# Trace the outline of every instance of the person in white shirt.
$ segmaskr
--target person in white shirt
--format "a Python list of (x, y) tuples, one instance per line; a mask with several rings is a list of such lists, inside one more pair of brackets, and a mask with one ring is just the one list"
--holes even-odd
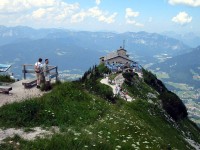
[(39, 57), (38, 62), (35, 63), (34, 69), (36, 74), (37, 82), (37, 88), (40, 88), (41, 80), (43, 80), (43, 73), (42, 69), (43, 67), (42, 62), (42, 58), (40, 58)]

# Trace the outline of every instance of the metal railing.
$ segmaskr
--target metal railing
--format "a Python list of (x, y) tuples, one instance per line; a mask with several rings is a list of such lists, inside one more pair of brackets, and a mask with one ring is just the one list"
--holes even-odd
[[(32, 64), (23, 64), (22, 67), (23, 78), (26, 79), (26, 75), (27, 73), (31, 74), (35, 74), (34, 65)], [(55, 77), (57, 82), (58, 80), (58, 67), (56, 66), (49, 66), (51, 65), (47, 66), (50, 68), (47, 70), (45, 70), (50, 72), (50, 77), (53, 78)], [(52, 70), (56, 70), (54, 71), (52, 73)], [(42, 71), (41, 73), (43, 73)]]

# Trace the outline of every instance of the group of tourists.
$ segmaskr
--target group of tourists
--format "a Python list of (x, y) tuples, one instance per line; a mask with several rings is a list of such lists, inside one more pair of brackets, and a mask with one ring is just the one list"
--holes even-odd
[(115, 96), (119, 96), (123, 98), (127, 101), (127, 96), (126, 98), (127, 93), (128, 92), (124, 91), (120, 85), (121, 84), (116, 84), (115, 87)]
[(115, 87), (115, 94), (118, 95), (120, 94), (121, 88), (119, 84), (116, 84)]
[(40, 88), (42, 83), (46, 84), (44, 85), (49, 85), (50, 83), (50, 79), (51, 81), (50, 76), (50, 72), (49, 68), (50, 70), (48, 63), (49, 65), (49, 60), (47, 59), (46, 58), (44, 64), (42, 64), (42, 58), (39, 58), (37, 62), (36, 62), (34, 66), (34, 70), (36, 75), (37, 81), (37, 88)]

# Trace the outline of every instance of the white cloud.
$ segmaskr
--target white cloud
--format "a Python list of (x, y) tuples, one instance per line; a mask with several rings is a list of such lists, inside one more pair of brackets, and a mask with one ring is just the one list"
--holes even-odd
[(37, 10), (32, 13), (32, 17), (36, 19), (41, 18), (43, 18), (46, 14), (46, 10), (42, 8), (41, 8)]
[[(109, 24), (114, 23), (117, 15), (116, 11), (115, 13), (110, 13), (101, 9), (97, 6), (87, 9), (88, 10), (81, 9), (79, 3), (73, 3), (69, 4), (63, 0), (0, 0), (0, 24), (11, 26), (21, 25), (25, 25), (35, 27), (57, 27), (65, 25), (70, 26), (70, 23), (78, 23), (82, 22), (87, 18), (92, 19)], [(96, 4), (99, 5), (101, 2), (101, 0), (95, 0)]]
[(87, 15), (85, 12), (82, 12), (78, 13), (72, 16), (71, 18), (71, 22), (74, 23), (82, 22), (85, 18)]
[(183, 25), (191, 22), (192, 21), (192, 17), (190, 16), (185, 12), (180, 12), (180, 13), (176, 15), (178, 16), (173, 17), (172, 20), (173, 22)]
[(113, 13), (113, 14), (107, 17), (103, 16), (103, 15), (98, 18), (99, 21), (104, 22), (110, 24), (114, 22), (115, 22), (115, 18), (117, 15), (117, 13)]
[(97, 7), (93, 7), (93, 8), (88, 9), (88, 15), (94, 17), (102, 16), (103, 15), (103, 11), (101, 10)]
[(96, 7), (89, 8), (88, 10), (75, 14), (72, 16), (71, 21), (73, 23), (84, 21), (84, 20), (87, 16), (88, 18), (91, 17), (96, 19), (101, 22), (104, 22), (109, 24), (115, 22), (115, 19), (117, 15), (117, 13), (114, 13), (110, 15), (108, 15), (108, 13), (103, 11), (96, 6)]
[(101, 1), (102, 0), (96, 0), (96, 4), (99, 5), (100, 5)]
[[(0, 19), (0, 23), (6, 25), (22, 25), (20, 24), (33, 26), (37, 23), (39, 27), (39, 24), (49, 26), (47, 25), (54, 26), (55, 24), (56, 23), (66, 22), (67, 18), (69, 23), (70, 17), (76, 12), (80, 9), (78, 3), (69, 4), (60, 0), (9, 0), (1, 0), (0, 3), (0, 14), (1, 12)], [(11, 21), (9, 20), (15, 20), (16, 22)], [(3, 17), (6, 16), (7, 18)]]
[(143, 27), (144, 25), (140, 23), (135, 21), (135, 18), (139, 16), (140, 13), (139, 12), (135, 12), (130, 8), (126, 8), (125, 12), (126, 10), (125, 19), (126, 17), (126, 22), (127, 24), (131, 24), (139, 27)]
[(61, 12), (66, 12), (66, 9), (69, 12), (74, 11), (79, 8), (79, 3), (69, 4), (65, 2), (60, 1), (62, 0), (1, 0), (0, 3), (0, 12), (5, 14), (8, 13), (20, 13), (24, 12), (29, 13), (35, 11), (42, 11), (39, 9), (41, 9), (45, 10), (49, 8), (53, 8), (60, 11)]
[(13, 0), (15, 1), (11, 0), (1, 0), (0, 3), (0, 12), (7, 13), (11, 13), (22, 12), (33, 8), (50, 7), (58, 5), (60, 5), (61, 2), (54, 0)]
[(134, 17), (138, 17), (139, 16), (139, 12), (135, 12), (130, 8), (126, 8), (126, 13), (125, 18)]
[(169, 2), (168, 0), (169, 4), (173, 5), (182, 4), (194, 7), (199, 7), (200, 5), (200, 0), (169, 0)]

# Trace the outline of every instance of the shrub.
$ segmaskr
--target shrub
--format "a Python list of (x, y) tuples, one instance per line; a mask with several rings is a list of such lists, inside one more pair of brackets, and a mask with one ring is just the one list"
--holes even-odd
[(105, 98), (113, 102), (114, 102), (114, 97), (113, 93), (112, 88), (106, 85), (99, 83), (99, 81), (93, 80), (87, 80), (85, 83), (85, 88), (91, 92), (95, 93), (103, 98)]
[(132, 81), (133, 77), (133, 73), (130, 73), (126, 72), (122, 74), (125, 79), (129, 81)]
[(103, 74), (106, 74), (112, 72), (103, 64), (98, 65), (100, 66), (96, 66), (96, 65), (91, 68), (89, 68), (89, 70), (85, 72), (81, 79), (79, 80), (83, 82), (89, 79), (97, 80), (98, 78), (103, 77)]
[(134, 81), (136, 81), (137, 76), (138, 77), (137, 73), (131, 72), (126, 72), (122, 74), (125, 79), (125, 83), (129, 85), (132, 85)]
[(14, 82), (15, 80), (10, 78), (10, 76), (8, 75), (0, 75), (0, 82)]
[(167, 92), (165, 92), (161, 93), (159, 97), (162, 101), (162, 103), (163, 107), (166, 111), (173, 119), (177, 121), (178, 120), (180, 120), (186, 118), (188, 114), (187, 111), (186, 107), (181, 100), (177, 95), (169, 91)]
[(112, 97), (114, 97), (112, 89), (107, 85), (106, 85), (99, 83), (98, 82), (96, 89), (97, 87), (97, 93), (103, 97), (107, 99), (112, 101), (113, 102), (114, 102), (114, 98)]
[(187, 111), (186, 107), (182, 101), (177, 95), (170, 91), (168, 91), (168, 90), (162, 82), (162, 81), (157, 79), (157, 77), (150, 72), (146, 70), (143, 69), (143, 73), (144, 81), (154, 89), (158, 92), (160, 93), (159, 99), (160, 98), (162, 102), (163, 108), (175, 121), (180, 120), (186, 118), (188, 114)]
[(161, 93), (159, 92), (163, 92), (168, 91), (164, 84), (163, 84), (161, 80), (157, 79), (157, 77), (150, 72), (144, 69), (143, 68), (143, 73), (144, 81), (154, 89), (158, 92)]
[(114, 96), (112, 90), (113, 89), (108, 86), (100, 83), (99, 80), (102, 76), (103, 78), (103, 74), (106, 73), (110, 72), (110, 70), (103, 64), (98, 65), (100, 66), (96, 66), (96, 65), (92, 67), (92, 70), (91, 68), (87, 71), (86, 71), (81, 80), (84, 84), (85, 85), (85, 89), (98, 95), (102, 97), (102, 98), (106, 98), (106, 99), (111, 101), (114, 102)]
[(111, 72), (104, 64), (101, 64), (98, 66), (98, 70), (100, 74), (102, 74), (106, 73), (107, 74)]

